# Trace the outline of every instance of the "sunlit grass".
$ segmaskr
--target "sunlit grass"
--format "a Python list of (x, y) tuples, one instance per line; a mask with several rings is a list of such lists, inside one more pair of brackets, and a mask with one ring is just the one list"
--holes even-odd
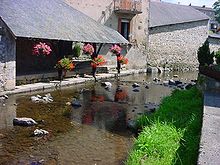
[[(171, 96), (167, 97), (163, 100), (161, 105), (158, 111), (150, 116), (143, 116), (138, 119), (138, 124), (139, 128), (143, 128), (143, 130), (137, 139), (135, 143), (133, 151), (130, 154), (129, 158), (127, 162), (128, 165), (135, 164), (163, 164), (167, 165), (174, 164), (188, 164), (186, 165), (196, 164), (198, 156), (198, 153), (200, 137), (202, 120), (203, 105), (202, 100), (202, 95), (200, 91), (196, 88), (192, 88), (192, 89), (184, 91), (177, 90), (173, 92)], [(138, 147), (142, 145), (146, 147)]]

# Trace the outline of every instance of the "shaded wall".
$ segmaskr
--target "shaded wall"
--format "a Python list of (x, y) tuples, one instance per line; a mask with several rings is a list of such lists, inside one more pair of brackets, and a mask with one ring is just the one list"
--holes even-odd
[(197, 52), (199, 47), (204, 43), (208, 36), (207, 26), (208, 20), (206, 21), (202, 21), (187, 23), (172, 25), (151, 28), (149, 38), (149, 51), (150, 51), (148, 59), (148, 64), (155, 66), (162, 66), (167, 65), (167, 66), (177, 70), (182, 70), (189, 69), (193, 70), (198, 67)]
[(15, 56), (16, 44), (15, 39), (12, 35), (12, 34), (9, 30), (4, 22), (0, 19), (0, 92), (6, 90), (13, 90), (15, 87)]
[[(65, 55), (71, 54), (72, 52), (72, 42), (64, 41), (60, 41), (42, 40), (38, 40), (32, 39), (30, 40), (26, 38), (18, 38), (16, 42), (17, 42), (16, 49), (16, 64), (17, 76), (23, 75), (34, 74), (52, 72), (56, 71), (56, 69), (54, 69), (54, 67), (58, 60), (62, 58)], [(51, 46), (52, 52), (49, 56), (37, 56), (32, 54), (32, 50), (34, 45), (40, 42), (44, 42)]]

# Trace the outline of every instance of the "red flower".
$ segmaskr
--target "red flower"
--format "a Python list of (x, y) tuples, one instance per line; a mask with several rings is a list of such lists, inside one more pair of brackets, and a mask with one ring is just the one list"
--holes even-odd
[(94, 67), (100, 66), (105, 64), (106, 62), (103, 56), (101, 55), (99, 55), (95, 58), (94, 59), (91, 63), (91, 66)]
[(119, 56), (117, 56), (117, 61), (119, 61), (119, 63), (124, 64), (128, 64), (128, 59), (121, 55)]

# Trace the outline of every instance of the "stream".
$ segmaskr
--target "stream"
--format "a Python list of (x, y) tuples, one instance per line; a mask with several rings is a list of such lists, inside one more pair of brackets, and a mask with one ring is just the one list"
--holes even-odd
[[(0, 165), (41, 165), (39, 164), (53, 165), (57, 164), (64, 165), (119, 165), (124, 163), (132, 146), (135, 136), (129, 128), (129, 126), (135, 118), (143, 114), (148, 114), (154, 112), (145, 105), (152, 104), (159, 104), (162, 98), (168, 95), (172, 92), (173, 88), (162, 85), (163, 80), (173, 79), (173, 75), (177, 74), (179, 78), (174, 78), (184, 82), (188, 82), (197, 79), (197, 72), (189, 72), (185, 73), (170, 73), (158, 75), (140, 74), (106, 80), (101, 80), (111, 82), (112, 87), (106, 90), (100, 82), (90, 82), (80, 85), (76, 85), (55, 90), (50, 90), (42, 92), (35, 92), (24, 94), (11, 95), (7, 100), (0, 100)], [(13, 119), (16, 117), (26, 117), (33, 118), (39, 125), (29, 127), (13, 126)], [(49, 92), (53, 98), (53, 102), (49, 103), (35, 103), (31, 101), (30, 97), (38, 94), (42, 96)], [(42, 129), (46, 130), (50, 133), (45, 136), (33, 136), (34, 129)], [(75, 100), (81, 104), (78, 107), (69, 105)], [(156, 83), (152, 80), (156, 77), (162, 80)], [(136, 82), (141, 86), (136, 88), (131, 86)]]

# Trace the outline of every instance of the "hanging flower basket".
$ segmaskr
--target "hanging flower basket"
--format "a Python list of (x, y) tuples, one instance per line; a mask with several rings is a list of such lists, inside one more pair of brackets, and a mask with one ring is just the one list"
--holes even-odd
[(122, 55), (118, 56), (117, 57), (117, 61), (121, 64), (128, 64), (128, 59)]
[(86, 44), (85, 46), (84, 44), (83, 51), (84, 53), (89, 55), (93, 55), (94, 51), (94, 47), (90, 44)]
[(110, 48), (110, 52), (111, 52), (116, 55), (120, 54), (122, 49), (119, 45), (115, 44), (111, 46), (113, 47)]
[(51, 54), (52, 50), (49, 45), (48, 45), (45, 43), (39, 42), (39, 43), (34, 45), (32, 52), (32, 54), (37, 56), (42, 55), (43, 56), (47, 56)]
[(66, 76), (66, 72), (68, 71), (72, 71), (75, 67), (75, 64), (68, 58), (65, 57), (63, 58), (60, 60), (59, 60), (55, 66), (55, 68), (56, 68), (58, 72), (58, 76), (59, 80), (60, 80), (64, 79), (62, 78)]
[(106, 61), (102, 55), (99, 55), (93, 59), (91, 63), (91, 66), (94, 67), (100, 66), (105, 64), (106, 62)]

